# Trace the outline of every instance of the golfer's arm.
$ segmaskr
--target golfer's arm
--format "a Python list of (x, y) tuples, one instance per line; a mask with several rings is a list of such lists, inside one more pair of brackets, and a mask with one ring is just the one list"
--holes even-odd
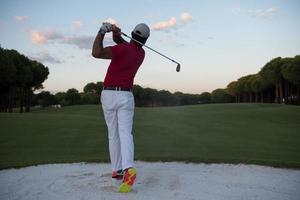
[(107, 47), (103, 48), (103, 43), (104, 35), (100, 34), (98, 34), (95, 39), (93, 45), (92, 52), (92, 56), (96, 58), (107, 59), (112, 59), (112, 52), (110, 47)]
[(113, 32), (113, 41), (118, 44), (126, 42), (121, 36), (122, 35), (118, 32)]

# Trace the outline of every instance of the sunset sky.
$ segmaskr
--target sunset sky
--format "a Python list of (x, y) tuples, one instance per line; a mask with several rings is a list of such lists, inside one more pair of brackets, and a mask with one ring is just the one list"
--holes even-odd
[[(149, 46), (163, 53), (181, 63), (182, 69), (180, 73), (175, 72), (176, 64), (146, 49), (145, 60), (135, 79), (135, 83), (145, 87), (190, 93), (199, 93), (225, 87), (230, 82), (244, 75), (257, 73), (264, 64), (274, 57), (292, 57), (300, 54), (300, 1), (296, 0), (266, 1), (267, 0), (237, 1), (232, 0), (216, 1), (189, 0), (184, 1), (166, 0), (93, 1), (87, 0), (83, 1), (59, 0), (44, 1), (34, 0), (0, 0), (0, 43), (3, 48), (15, 49), (33, 59), (40, 61), (49, 68), (50, 72), (48, 79), (44, 83), (44, 89), (52, 92), (65, 91), (70, 88), (77, 88), (80, 92), (87, 83), (92, 82), (103, 81), (109, 61), (96, 59), (91, 56), (92, 43), (103, 21), (116, 22), (125, 33), (130, 33), (136, 24), (143, 22), (151, 27), (151, 35), (147, 42)], [(114, 45), (111, 39), (111, 34), (108, 34), (105, 40), (105, 45)]]

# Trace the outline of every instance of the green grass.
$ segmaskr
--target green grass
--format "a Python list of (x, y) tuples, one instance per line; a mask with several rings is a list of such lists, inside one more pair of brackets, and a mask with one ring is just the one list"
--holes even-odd
[[(295, 106), (268, 104), (212, 104), (206, 105), (175, 107), (147, 108), (136, 108), (134, 129), (135, 147), (135, 156), (136, 160), (157, 161), (174, 161), (220, 163), (249, 163), (283, 167), (300, 168), (300, 106)], [(14, 113), (0, 113), (0, 168), (20, 167), (44, 163), (85, 162), (109, 162), (107, 131), (100, 106), (89, 105), (87, 106), (72, 106), (59, 109), (47, 109), (24, 114)]]

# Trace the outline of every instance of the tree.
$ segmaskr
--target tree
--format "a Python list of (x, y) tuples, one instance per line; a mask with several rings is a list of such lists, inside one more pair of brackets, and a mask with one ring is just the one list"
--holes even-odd
[(103, 87), (103, 82), (99, 82), (95, 83), (92, 82), (85, 85), (84, 90), (83, 88), (84, 93), (80, 94), (81, 96), (81, 103), (84, 104), (97, 104), (99, 103), (99, 99), (101, 91)]
[[(251, 89), (255, 94), (255, 102), (257, 103), (259, 99), (257, 98), (259, 98), (259, 94), (263, 91), (264, 87), (263, 89), (263, 80), (260, 74), (257, 74), (252, 77), (251, 78), (251, 86), (250, 84)], [(263, 97), (260, 98), (263, 99)]]
[(83, 92), (84, 93), (80, 93), (81, 99), (80, 97), (81, 101), (81, 104), (99, 104), (100, 100), (100, 96), (96, 93), (92, 93), (92, 92), (87, 93)]
[(300, 55), (298, 55), (291, 59), (290, 59), (286, 62), (284, 64), (282, 68), (282, 74), (285, 79), (296, 85), (300, 85)]
[(286, 60), (282, 67), (282, 74), (283, 78), (287, 80), (285, 91), (287, 103), (295, 103), (300, 104), (300, 60), (300, 56), (298, 55), (293, 58)]
[(199, 102), (198, 103), (204, 104), (211, 103), (211, 94), (208, 92), (204, 92), (200, 94), (199, 97)]
[(90, 82), (92, 83), (87, 83), (89, 84), (85, 85), (84, 90), (83, 88), (84, 93), (91, 93), (95, 94), (99, 91), (97, 91), (98, 89), (98, 85), (96, 83)]
[(67, 105), (75, 105), (80, 103), (81, 101), (81, 97), (78, 91), (79, 90), (77, 90), (74, 88), (70, 89), (66, 92), (66, 94), (65, 98)]
[(150, 88), (146, 88), (144, 89), (144, 93), (145, 97), (143, 98), (147, 99), (147, 102), (146, 106), (150, 106), (153, 107), (155, 106), (158, 95), (158, 91), (155, 89)]
[(7, 111), (12, 112), (12, 108), (17, 106), (18, 103), (21, 111), (23, 112), (24, 105), (28, 113), (30, 111), (31, 101), (33, 94), (34, 90), (42, 87), (42, 83), (47, 77), (49, 73), (48, 68), (40, 63), (31, 60), (25, 56), (21, 54), (15, 50), (9, 50), (0, 48), (0, 74), (1, 82), (0, 80), (1, 107), (0, 111)]
[(277, 57), (268, 62), (261, 70), (260, 72), (259, 72), (266, 81), (270, 84), (275, 86), (275, 102), (280, 103), (282, 103), (283, 97), (283, 78), (281, 72), (283, 61), (284, 60), (280, 57)]
[(159, 92), (158, 90), (157, 103), (158, 105), (163, 106), (170, 106), (176, 104), (176, 100), (174, 96), (169, 91), (165, 90), (160, 90)]
[(40, 106), (44, 107), (48, 107), (57, 103), (55, 96), (53, 95), (48, 91), (44, 91), (40, 92), (40, 93), (36, 95), (36, 100)]
[(138, 85), (134, 85), (133, 88), (133, 93), (135, 100), (135, 105), (138, 106), (146, 106), (146, 104), (144, 96), (144, 88)]
[(11, 50), (10, 52), (15, 66), (16, 66), (17, 71), (16, 76), (16, 81), (17, 91), (19, 98), (20, 112), (23, 112), (23, 109), (25, 105), (26, 95), (26, 88), (27, 90), (29, 84), (33, 81), (33, 74), (30, 67), (30, 60), (25, 56), (20, 54), (16, 51), (15, 50)]
[(240, 97), (237, 86), (238, 84), (238, 82), (237, 81), (233, 81), (229, 83), (226, 88), (226, 92), (230, 95), (235, 97), (235, 102), (238, 103), (240, 102)]
[(246, 82), (247, 78), (246, 77), (242, 77), (238, 79), (236, 83), (235, 90), (236, 88), (236, 93), (238, 94), (239, 98), (239, 102), (246, 102), (247, 100), (247, 96), (245, 92), (246, 90)]
[[(38, 89), (42, 89), (43, 87), (42, 83), (48, 78), (49, 72), (48, 68), (46, 67), (42, 64), (36, 61), (30, 61), (30, 69), (33, 76), (33, 79), (26, 85), (25, 90), (25, 96), (26, 96), (25, 100), (26, 108), (26, 112), (28, 112), (30, 111), (31, 101), (33, 95), (33, 91), (34, 91)], [(53, 97), (54, 99), (54, 96)]]
[(231, 103), (233, 101), (233, 97), (229, 94), (227, 93), (225, 89), (217, 89), (213, 91), (212, 91), (211, 95), (211, 99), (212, 103)]
[(258, 74), (253, 75), (250, 80), (251, 81), (250, 84), (251, 89), (255, 94), (255, 102), (258, 102), (260, 97), (260, 101), (262, 102), (266, 101), (263, 99), (265, 99), (264, 95), (266, 91), (272, 87), (272, 85), (261, 76), (262, 75), (258, 73)]
[(55, 94), (55, 98), (58, 103), (59, 104), (63, 105), (67, 105), (66, 97), (66, 93), (64, 92), (59, 92)]
[(175, 92), (174, 94), (176, 99), (176, 103), (177, 101), (176, 105), (181, 106), (181, 105), (185, 105), (186, 103), (186, 101), (184, 97), (184, 93), (180, 92)]
[(96, 84), (96, 88), (97, 94), (100, 94), (103, 88), (103, 82), (97, 82)]
[(2, 49), (0, 46), (0, 98), (0, 112), (8, 112), (6, 111), (12, 112), (14, 95), (15, 91), (16, 80), (16, 76), (17, 70), (10, 55), (8, 50)]

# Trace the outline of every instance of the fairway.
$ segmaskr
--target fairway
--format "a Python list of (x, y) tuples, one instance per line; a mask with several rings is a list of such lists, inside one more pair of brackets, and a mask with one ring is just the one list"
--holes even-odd
[[(147, 161), (177, 161), (215, 163), (248, 163), (284, 167), (300, 168), (300, 107), (294, 106), (271, 104), (209, 104), (205, 105), (174, 107), (136, 108), (134, 127), (135, 151), (135, 159)], [(0, 168), (20, 167), (44, 163), (87, 162), (109, 162), (108, 143), (106, 128), (101, 108), (96, 105), (85, 105), (83, 106), (71, 106), (60, 109), (48, 109), (21, 114), (17, 113), (0, 113), (0, 125), (1, 129), (0, 146)]]

